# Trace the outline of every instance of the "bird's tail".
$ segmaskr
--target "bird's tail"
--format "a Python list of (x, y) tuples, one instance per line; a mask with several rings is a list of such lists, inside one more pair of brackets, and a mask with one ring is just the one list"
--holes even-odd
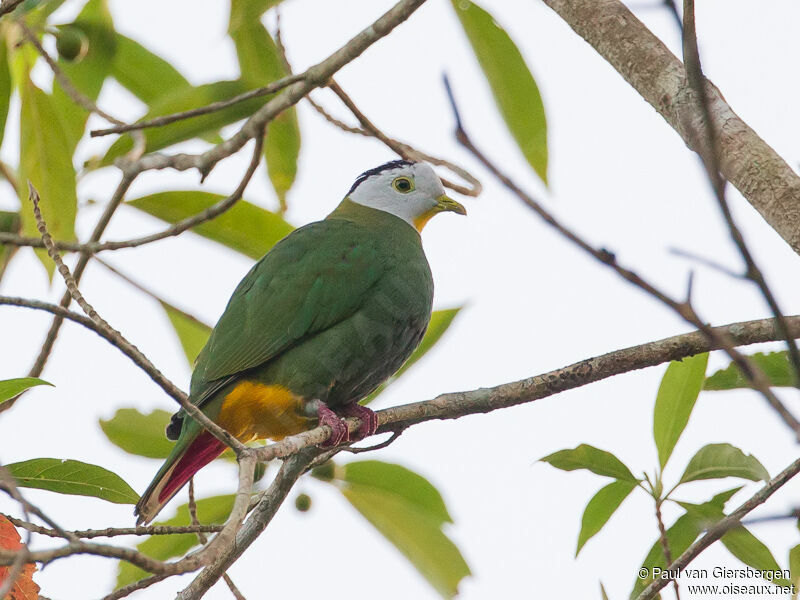
[(166, 504), (189, 480), (196, 472), (213, 460), (225, 449), (225, 445), (206, 431), (202, 431), (193, 441), (184, 447), (176, 446), (141, 497), (134, 510), (134, 514), (137, 515), (137, 525), (149, 524)]

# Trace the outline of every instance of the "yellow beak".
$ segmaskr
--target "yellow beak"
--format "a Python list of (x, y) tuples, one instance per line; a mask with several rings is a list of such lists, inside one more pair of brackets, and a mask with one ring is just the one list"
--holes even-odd
[(437, 204), (433, 207), (420, 215), (414, 220), (414, 224), (417, 230), (421, 231), (430, 219), (437, 214), (441, 212), (454, 212), (461, 215), (466, 215), (467, 211), (463, 205), (444, 194), (437, 198)]

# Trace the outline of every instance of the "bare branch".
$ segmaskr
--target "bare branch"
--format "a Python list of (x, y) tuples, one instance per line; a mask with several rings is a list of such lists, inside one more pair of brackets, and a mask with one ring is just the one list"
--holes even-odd
[(119, 600), (139, 590), (144, 589), (167, 578), (173, 576), (170, 574), (156, 574), (139, 580), (133, 583), (123, 587), (103, 597), (101, 600)]
[(726, 181), (720, 174), (719, 150), (718, 135), (714, 128), (709, 98), (704, 84), (705, 80), (702, 70), (698, 47), (695, 23), (694, 0), (684, 0), (683, 21), (683, 47), (687, 78), (689, 84), (695, 93), (697, 108), (702, 116), (699, 135), (706, 139), (698, 147), (697, 151), (702, 160), (708, 177), (732, 239), (746, 265), (745, 276), (756, 284), (785, 335), (796, 388), (800, 388), (800, 352), (797, 345), (788, 333), (780, 307), (747, 245), (741, 232), (734, 219), (727, 201), (725, 191)]
[(325, 85), (331, 76), (347, 64), (358, 57), (373, 44), (388, 34), (423, 4), (425, 0), (401, 0), (388, 11), (327, 58), (303, 72), (296, 82), (291, 84), (280, 94), (270, 100), (247, 120), (237, 133), (227, 140), (204, 153), (196, 155), (186, 154), (167, 155), (155, 153), (144, 156), (136, 160), (120, 159), (117, 164), (128, 174), (135, 174), (146, 170), (172, 168), (177, 170), (198, 169), (204, 177), (209, 173), (216, 163), (238, 151), (251, 139), (261, 135), (266, 125), (279, 114), (298, 102), (315, 88)]
[(104, 129), (92, 130), (90, 136), (95, 137), (128, 132), (138, 130), (163, 126), (179, 121), (219, 111), (250, 99), (273, 94), (291, 84), (301, 80), (306, 74), (289, 75), (265, 86), (242, 93), (226, 100), (218, 101), (202, 107), (168, 115), (158, 117), (145, 121), (141, 121), (131, 124), (121, 124), (117, 126)]
[(4, 0), (0, 5), (0, 16), (7, 14), (13, 11), (20, 4), (25, 0)]
[(129, 358), (171, 397), (180, 403), (182, 398), (186, 398), (186, 394), (177, 387), (156, 368), (150, 362), (141, 352), (132, 345), (128, 346), (121, 343), (119, 338), (106, 329), (99, 326), (91, 319), (83, 315), (70, 310), (62, 306), (31, 299), (4, 296), (0, 296), (0, 305), (4, 305), (21, 307), (48, 312), (56, 316), (60, 319), (67, 319), (83, 326), (97, 334), (117, 348)]
[(205, 593), (239, 557), (265, 529), (297, 480), (303, 473), (306, 467), (321, 450), (315, 448), (309, 448), (302, 452), (290, 457), (284, 462), (275, 478), (254, 510), (237, 534), (234, 543), (229, 546), (228, 551), (221, 554), (194, 579), (190, 585), (177, 595), (177, 600), (195, 600), (202, 597)]
[[(111, 537), (131, 535), (139, 536), (152, 535), (174, 535), (192, 533), (215, 533), (220, 531), (224, 525), (203, 525), (199, 524), (187, 526), (145, 526), (122, 528), (115, 528), (76, 530), (65, 532), (76, 538), (91, 539), (98, 537)], [(5, 516), (16, 526), (37, 534), (55, 538), (63, 538), (64, 536), (55, 530), (8, 515)]]
[[(610, 63), (637, 92), (660, 113), (692, 149), (698, 149), (702, 141), (698, 137), (702, 116), (682, 64), (655, 35), (651, 32), (618, 0), (544, 0), (568, 25)], [(731, 182), (764, 218), (796, 252), (800, 251), (800, 178), (776, 152), (736, 115), (713, 84), (705, 80), (714, 131), (718, 131), (720, 168), (722, 175)]]
[[(68, 291), (84, 312), (99, 328), (104, 330), (116, 340), (116, 347), (127, 347), (126, 355), (137, 354), (141, 363), (146, 364), (153, 373), (159, 372), (145, 356), (118, 331), (110, 326), (85, 299), (79, 290), (76, 282), (69, 270), (54, 247), (39, 207), (39, 196), (29, 181), (30, 198), (33, 203), (34, 214), (38, 228), (49, 254), (65, 282)], [(238, 454), (247, 447), (210, 419), (199, 409), (189, 402), (188, 397), (181, 393), (179, 402), (182, 408), (194, 419), (219, 440), (229, 446)]]
[[(199, 213), (178, 221), (160, 232), (128, 240), (116, 241), (79, 243), (75, 242), (53, 242), (53, 247), (57, 250), (79, 251), (85, 253), (95, 253), (105, 251), (134, 248), (179, 235), (191, 228), (214, 219), (231, 208), (234, 204), (240, 200), (246, 188), (259, 165), (263, 143), (263, 136), (256, 138), (253, 155), (248, 167), (239, 184), (232, 194)], [(0, 244), (6, 243), (10, 245), (42, 247), (44, 242), (0, 232)]]
[[(431, 400), (407, 404), (378, 411), (379, 428), (376, 433), (381, 433), (403, 429), (415, 424), (432, 420), (455, 419), (468, 415), (488, 412), (534, 401), (620, 374), (684, 358), (706, 352), (725, 348), (721, 340), (726, 339), (738, 346), (783, 339), (773, 319), (761, 319), (711, 328), (711, 340), (704, 331), (695, 331), (593, 357), (553, 371), (518, 381), (470, 391), (443, 394)], [(266, 462), (294, 454), (305, 448), (325, 441), (330, 434), (329, 428), (324, 425), (254, 450), (260, 462)], [(800, 339), (800, 316), (788, 317), (791, 334)], [(349, 418), (348, 423), (351, 432), (358, 428), (359, 419)]]
[[(661, 509), (661, 499), (655, 498), (655, 513), (659, 534), (659, 538), (665, 560), (665, 564), (670, 564), (672, 561), (672, 556), (662, 516)], [(678, 584), (677, 580), (673, 580), (673, 584), (676, 600), (680, 600), (679, 584)]]
[(466, 170), (446, 160), (429, 155), (418, 150), (407, 144), (394, 139), (388, 136), (375, 126), (360, 110), (353, 101), (335, 81), (331, 79), (328, 86), (340, 99), (356, 118), (364, 129), (356, 131), (368, 136), (375, 137), (402, 157), (407, 160), (428, 162), (437, 166), (443, 166), (469, 183), (469, 188), (442, 178), (442, 183), (447, 187), (467, 196), (476, 197), (482, 192), (482, 186), (479, 180)]
[[(705, 334), (723, 349), (738, 366), (752, 387), (760, 393), (800, 441), (800, 423), (778, 398), (772, 390), (768, 379), (757, 365), (736, 350), (732, 340), (726, 337), (713, 338), (720, 335), (700, 317), (688, 299), (682, 302), (675, 300), (633, 271), (620, 265), (615, 255), (604, 248), (595, 248), (573, 231), (562, 224), (536, 200), (522, 189), (508, 176), (499, 170), (497, 166), (476, 147), (466, 132), (447, 78), (444, 79), (445, 86), (457, 122), (456, 139), (476, 157), (501, 183), (530, 208), (548, 225), (569, 241), (593, 257), (598, 261), (612, 269), (622, 278), (653, 297), (671, 309), (682, 318)], [(781, 326), (778, 320), (779, 330)]]
[(665, 577), (656, 579), (638, 596), (636, 600), (650, 600), (658, 596), (658, 592), (672, 580), (671, 574), (682, 570), (705, 549), (718, 540), (728, 531), (741, 525), (742, 518), (758, 506), (762, 504), (788, 481), (800, 472), (800, 458), (791, 464), (778, 475), (772, 479), (758, 492), (738, 507), (729, 515), (725, 517), (709, 528), (705, 534), (691, 545), (685, 552), (667, 567)]
[[(115, 212), (122, 201), (135, 176), (123, 175), (112, 197), (90, 235), (89, 242), (95, 242), (99, 240)], [(39, 354), (29, 372), (27, 376), (38, 377), (42, 373), (63, 322), (63, 316), (57, 315), (53, 320)], [(83, 273), (90, 259), (90, 254), (82, 254), (76, 263), (73, 273), (74, 280), (79, 283)], [(60, 304), (63, 308), (67, 308), (71, 302), (72, 298), (68, 291), (61, 298)], [(16, 400), (16, 397), (0, 405), (0, 413), (12, 407)]]

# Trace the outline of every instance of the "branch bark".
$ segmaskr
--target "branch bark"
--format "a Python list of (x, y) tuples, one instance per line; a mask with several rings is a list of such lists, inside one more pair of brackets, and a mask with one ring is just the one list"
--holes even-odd
[[(703, 116), (681, 61), (618, 0), (544, 0), (570, 27), (604, 57), (643, 98), (654, 107), (694, 151), (703, 152)], [(740, 118), (734, 112), (714, 85), (706, 80), (706, 92), (714, 130), (718, 132), (720, 168), (722, 175), (731, 182), (796, 253), (800, 253), (800, 178), (779, 155)]]

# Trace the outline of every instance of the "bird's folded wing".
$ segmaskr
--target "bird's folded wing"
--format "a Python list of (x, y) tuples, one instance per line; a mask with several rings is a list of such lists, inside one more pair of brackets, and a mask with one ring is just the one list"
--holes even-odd
[(297, 230), (278, 244), (256, 264), (238, 286), (197, 361), (192, 379), (192, 397), (195, 402), (201, 401), (216, 381), (263, 364), (303, 340), (348, 318), (358, 310), (370, 289), (384, 274), (386, 267), (374, 234), (354, 223), (342, 220), (327, 220), (310, 224)]

